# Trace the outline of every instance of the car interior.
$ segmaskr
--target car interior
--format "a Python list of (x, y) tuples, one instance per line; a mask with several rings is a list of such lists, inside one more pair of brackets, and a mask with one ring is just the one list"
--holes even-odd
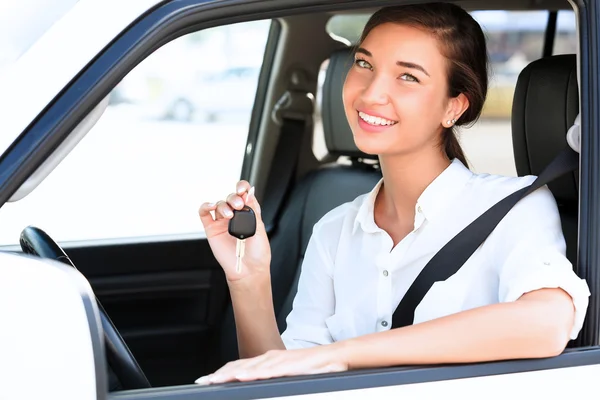
[[(374, 8), (349, 9), (339, 6), (338, 11), (282, 16), (272, 30), (272, 42), (267, 43), (247, 140), (253, 147), (252, 153), (245, 155), (240, 177), (253, 183), (262, 204), (269, 233), (272, 253), (271, 273), (274, 304), (279, 329), (283, 333), (296, 291), (304, 253), (314, 225), (328, 211), (371, 190), (382, 177), (377, 158), (363, 153), (356, 147), (344, 113), (341, 96), (345, 75), (352, 62), (353, 43), (327, 34), (327, 23), (336, 15), (370, 15)], [(88, 279), (99, 301), (153, 387), (188, 384), (238, 357), (234, 318), (224, 276), (203, 236), (165, 237), (118, 241), (60, 242), (66, 256)], [(468, 10), (547, 11), (548, 21), (543, 42), (539, 47), (539, 59), (531, 62), (520, 72), (514, 91), (510, 117), (512, 156), (517, 175), (538, 175), (567, 144), (565, 136), (579, 112), (578, 63), (576, 52), (569, 54), (553, 54), (552, 45), (556, 31), (556, 13), (573, 9), (567, 0), (513, 1), (469, 1), (455, 2)], [(576, 171), (549, 184), (558, 204), (567, 245), (567, 255), (577, 272), (578, 230), (578, 175)], [(136, 389), (145, 385), (124, 380), (117, 370), (110, 372), (110, 390)], [(22, 242), (26, 248), (40, 238), (44, 233), (30, 231)], [(319, 158), (314, 154), (314, 143), (322, 140), (327, 153)], [(58, 254), (62, 249), (52, 248), (46, 254)], [(574, 340), (568, 347), (576, 348), (580, 345)], [(285, 96), (292, 101), (281, 102)]]

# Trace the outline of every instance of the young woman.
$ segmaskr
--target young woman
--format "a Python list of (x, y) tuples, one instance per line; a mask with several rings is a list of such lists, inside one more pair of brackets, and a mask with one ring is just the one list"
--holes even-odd
[[(570, 339), (576, 338), (584, 320), (589, 293), (586, 283), (575, 275), (565, 253), (565, 244), (555, 200), (547, 188), (539, 189), (517, 204), (460, 270), (448, 280), (435, 283), (415, 311), (414, 325), (390, 330), (392, 313), (420, 271), (445, 243), (500, 199), (532, 182), (535, 177), (512, 178), (471, 173), (452, 128), (476, 121), (482, 109), (488, 84), (486, 44), (481, 28), (467, 12), (454, 5), (441, 3), (383, 8), (368, 21), (355, 53), (355, 63), (346, 77), (343, 94), (344, 108), (358, 149), (379, 157), (383, 178), (373, 191), (332, 210), (316, 224), (305, 255), (298, 291), (283, 335), (278, 334), (271, 296), (269, 245), (253, 188), (243, 180), (225, 201), (203, 204), (199, 211), (211, 248), (226, 274), (234, 308), (241, 359), (196, 382), (204, 384), (407, 364), (454, 363), (555, 356), (562, 352)], [(228, 235), (227, 226), (233, 209), (241, 209), (246, 203), (257, 212), (257, 235), (247, 240), (242, 273), (236, 273), (235, 239)]]

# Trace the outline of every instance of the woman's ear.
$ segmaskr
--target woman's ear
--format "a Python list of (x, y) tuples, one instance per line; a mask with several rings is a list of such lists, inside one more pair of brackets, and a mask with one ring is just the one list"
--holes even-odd
[(449, 99), (448, 105), (442, 125), (449, 128), (455, 124), (459, 119), (464, 112), (468, 109), (469, 105), (469, 101), (467, 97), (462, 93), (456, 97)]

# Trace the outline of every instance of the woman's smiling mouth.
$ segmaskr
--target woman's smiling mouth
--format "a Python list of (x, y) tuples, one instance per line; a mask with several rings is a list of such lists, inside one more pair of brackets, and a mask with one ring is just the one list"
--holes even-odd
[(358, 111), (358, 122), (360, 127), (364, 130), (374, 132), (378, 132), (384, 129), (394, 125), (398, 122), (381, 117), (371, 115), (361, 111)]
[(364, 121), (370, 125), (377, 126), (390, 126), (396, 124), (398, 121), (389, 120), (381, 117), (375, 116), (373, 116), (359, 110), (358, 114), (360, 119)]

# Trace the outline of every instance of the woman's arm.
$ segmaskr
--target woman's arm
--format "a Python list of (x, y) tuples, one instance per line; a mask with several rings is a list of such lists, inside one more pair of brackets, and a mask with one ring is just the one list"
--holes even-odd
[(485, 306), (425, 322), (384, 332), (375, 333), (326, 345), (305, 349), (281, 351), (270, 351), (254, 359), (236, 361), (225, 366), (215, 373), (196, 380), (200, 384), (220, 383), (237, 380), (247, 381), (285, 376), (315, 374), (356, 369), (404, 365), (477, 362), (524, 358), (539, 358), (555, 356), (561, 353), (568, 342), (575, 314), (572, 298), (561, 289), (541, 289), (523, 295), (516, 301)]
[(526, 294), (514, 302), (495, 304), (477, 308), (418, 324), (379, 333), (372, 334), (336, 343), (331, 347), (337, 347), (335, 354), (350, 368), (362, 368), (414, 364), (460, 363), (523, 358), (535, 358), (555, 356), (563, 351), (569, 339), (569, 335), (573, 325), (574, 309), (571, 297), (561, 289), (541, 289)]
[[(331, 274), (332, 264), (331, 259), (323, 245), (326, 240), (322, 235), (322, 224), (318, 223), (314, 228), (303, 259), (297, 293), (294, 299), (292, 312), (287, 316), (287, 330), (280, 336), (274, 310), (271, 287), (271, 278), (269, 273), (254, 276), (239, 281), (229, 282), (229, 288), (232, 300), (236, 324), (240, 358), (259, 356), (270, 350), (283, 350), (287, 348), (302, 348), (328, 344), (333, 342), (326, 324), (326, 319), (333, 314), (335, 301)], [(268, 266), (264, 270), (269, 271)]]
[(272, 296), (270, 274), (266, 274), (250, 281), (235, 281), (228, 284), (235, 318), (240, 359), (261, 355), (269, 350), (286, 349), (279, 333), (274, 312)]

